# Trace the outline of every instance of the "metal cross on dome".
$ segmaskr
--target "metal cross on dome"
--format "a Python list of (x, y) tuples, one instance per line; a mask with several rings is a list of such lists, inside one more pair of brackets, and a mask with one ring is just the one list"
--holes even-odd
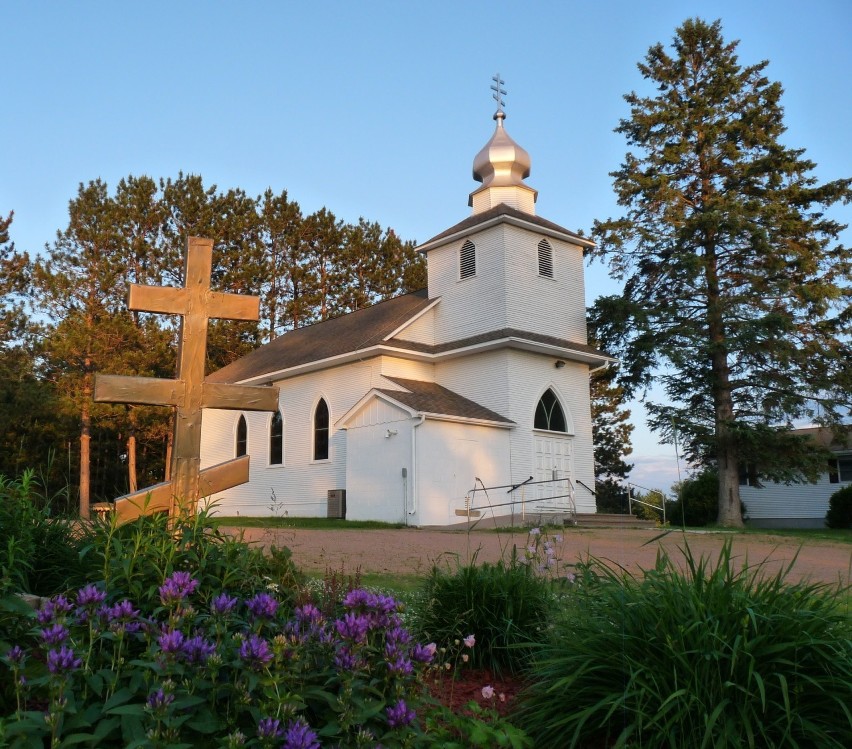
[(493, 92), (492, 97), (497, 102), (498, 108), (498, 112), (502, 113), (504, 110), (505, 102), (502, 97), (506, 95), (507, 93), (503, 86), (506, 82), (501, 79), (499, 73), (492, 77), (494, 83), (490, 87)]
[(93, 399), (103, 402), (174, 406), (176, 410), (171, 466), (171, 480), (118, 498), (115, 504), (115, 513), (121, 522), (146, 514), (167, 510), (172, 515), (179, 507), (194, 512), (199, 499), (247, 482), (249, 477), (249, 456), (245, 455), (202, 470), (200, 464), (201, 421), (203, 408), (240, 410), (273, 411), (278, 409), (278, 388), (206, 382), (204, 372), (209, 318), (244, 320), (259, 320), (259, 298), (211, 291), (210, 287), (213, 240), (191, 237), (188, 241), (183, 288), (143, 286), (131, 283), (128, 306), (131, 310), (181, 315), (181, 321), (176, 379), (168, 379), (110, 375), (96, 375)]

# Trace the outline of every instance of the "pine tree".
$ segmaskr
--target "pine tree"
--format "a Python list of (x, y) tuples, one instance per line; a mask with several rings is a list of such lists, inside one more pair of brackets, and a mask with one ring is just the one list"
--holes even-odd
[(626, 512), (626, 489), (624, 482), (633, 467), (624, 458), (632, 453), (631, 436), (634, 428), (630, 420), (631, 412), (625, 408), (624, 389), (616, 381), (617, 369), (612, 366), (593, 371), (590, 378), (594, 457), (596, 504), (599, 512)]
[(852, 291), (849, 250), (836, 242), (844, 227), (824, 213), (833, 204), (852, 199), (852, 179), (819, 184), (812, 174), (815, 165), (798, 150), (783, 145), (782, 86), (763, 75), (768, 62), (742, 67), (735, 52), (737, 44), (724, 42), (720, 23), (692, 19), (676, 30), (671, 55), (660, 43), (652, 47), (638, 70), (656, 89), (654, 96), (626, 95), (631, 114), (618, 127), (632, 149), (613, 176), (618, 203), (626, 209), (625, 216), (596, 224), (594, 233), (615, 277), (625, 281), (623, 294), (598, 300), (592, 314), (600, 341), (623, 360), (623, 383), (631, 391), (658, 383), (668, 402), (648, 404), (653, 428), (670, 437), (673, 422), (686, 440), (687, 457), (697, 464), (716, 466), (719, 477), (719, 523), (741, 525), (738, 472), (742, 462), (754, 463), (763, 477), (788, 480), (814, 475), (820, 460), (788, 431), (793, 420), (807, 418), (837, 425), (848, 413), (852, 383), (849, 341)]

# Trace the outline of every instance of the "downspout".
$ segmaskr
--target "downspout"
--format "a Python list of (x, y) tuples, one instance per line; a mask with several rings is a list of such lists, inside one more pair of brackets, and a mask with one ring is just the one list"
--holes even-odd
[(418, 482), (417, 463), (417, 450), (416, 429), (424, 423), (426, 416), (420, 413), (417, 420), (413, 425), (411, 431), (412, 439), (411, 448), (412, 452), (411, 457), (411, 478), (410, 482), (411, 504), (411, 508), (408, 515), (416, 515), (417, 511)]

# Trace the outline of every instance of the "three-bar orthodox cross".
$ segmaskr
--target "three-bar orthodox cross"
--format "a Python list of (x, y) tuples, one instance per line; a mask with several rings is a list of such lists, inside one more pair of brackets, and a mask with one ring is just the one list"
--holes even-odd
[(181, 320), (176, 379), (97, 375), (95, 382), (95, 401), (172, 406), (176, 409), (171, 466), (171, 480), (116, 499), (115, 511), (120, 521), (130, 520), (140, 515), (167, 510), (171, 513), (180, 508), (194, 512), (199, 499), (247, 482), (249, 477), (249, 455), (200, 470), (202, 408), (271, 411), (278, 409), (278, 388), (204, 382), (208, 322), (211, 317), (244, 320), (259, 320), (259, 298), (216, 292), (210, 289), (212, 262), (212, 239), (189, 238), (183, 288), (142, 286), (134, 284), (130, 286), (129, 305), (130, 310), (181, 315)]

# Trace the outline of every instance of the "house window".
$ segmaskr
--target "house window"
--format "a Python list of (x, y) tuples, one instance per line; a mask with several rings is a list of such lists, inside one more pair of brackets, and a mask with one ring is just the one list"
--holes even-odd
[(534, 420), (534, 428), (544, 430), (560, 432), (567, 432), (566, 421), (564, 413), (555, 393), (549, 388), (541, 397), (536, 408)]
[(247, 426), (245, 417), (241, 414), (238, 420), (236, 434), (235, 457), (240, 457), (247, 454)]
[(283, 462), (283, 419), (279, 410), (274, 412), (270, 425), (270, 454), (269, 461), (270, 465), (281, 465)]
[(740, 486), (748, 486), (760, 488), (761, 485), (758, 479), (757, 468), (754, 463), (746, 463), (740, 462), (738, 466), (739, 481), (738, 482)]
[(830, 483), (852, 482), (852, 456), (843, 456), (836, 459), (832, 459), (828, 461), (828, 465), (829, 479)]
[(465, 279), (476, 275), (476, 262), (475, 245), (468, 239), (463, 245), (460, 251), (460, 279)]
[(538, 244), (538, 271), (539, 275), (553, 279), (553, 256), (552, 247), (546, 239), (542, 239)]
[(313, 460), (327, 460), (329, 456), (329, 411), (325, 399), (320, 399), (316, 407), (314, 417), (314, 437)]

